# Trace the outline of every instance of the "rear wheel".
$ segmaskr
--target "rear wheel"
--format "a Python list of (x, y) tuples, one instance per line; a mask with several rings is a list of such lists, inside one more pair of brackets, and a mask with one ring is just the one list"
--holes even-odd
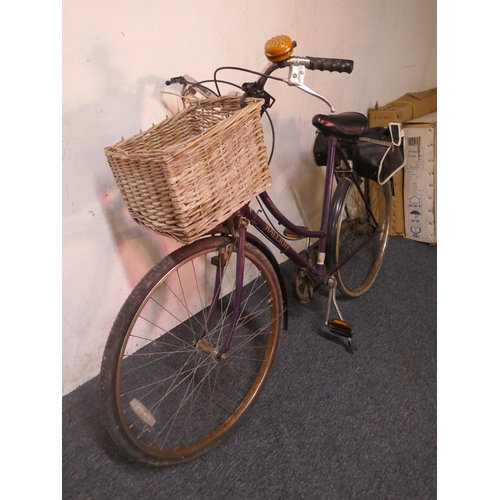
[(351, 297), (357, 297), (368, 291), (375, 281), (379, 273), (385, 252), (390, 226), (392, 195), (390, 181), (382, 185), (367, 179), (358, 178), (361, 190), (365, 195), (378, 224), (373, 220), (356, 184), (351, 176), (341, 177), (335, 192), (332, 204), (332, 214), (330, 224), (327, 259), (326, 263), (328, 268), (343, 262), (354, 249), (364, 244), (364, 246), (337, 271), (336, 276), (339, 288), (344, 295)]
[[(277, 352), (282, 326), (282, 298), (278, 279), (272, 266), (260, 251), (247, 242), (245, 248), (244, 287), (240, 313), (229, 350), (223, 356), (218, 353), (224, 343), (234, 308), (234, 294), (236, 255), (228, 237), (209, 237), (180, 249), (161, 261), (146, 275), (132, 292), (115, 320), (105, 349), (101, 371), (101, 392), (108, 429), (114, 441), (133, 459), (156, 465), (178, 464), (194, 459), (211, 450), (231, 433), (258, 397), (268, 376)], [(215, 288), (221, 289), (215, 312), (209, 322), (210, 310)], [(223, 276), (219, 286), (216, 275)]]

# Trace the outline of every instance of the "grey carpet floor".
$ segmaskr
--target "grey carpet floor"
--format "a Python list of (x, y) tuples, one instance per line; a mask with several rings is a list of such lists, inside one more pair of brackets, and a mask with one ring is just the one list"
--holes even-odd
[(277, 361), (268, 385), (249, 416), (229, 440), (212, 452), (193, 462), (176, 467), (156, 468), (128, 463), (116, 450), (101, 422), (97, 379), (93, 379), (63, 398), (62, 437), (62, 490), (64, 499), (256, 499), (374, 499), (422, 500), (436, 498), (437, 482), (437, 352), (437, 248), (395, 237), (390, 240), (381, 274), (373, 288), (359, 299), (338, 301), (344, 317), (355, 325), (357, 351), (353, 355), (348, 352), (342, 339), (328, 339), (322, 326), (327, 295), (318, 293), (309, 305), (298, 304), (292, 296), (289, 284), (293, 268), (289, 262), (282, 264), (289, 295), (289, 329), (284, 332)]

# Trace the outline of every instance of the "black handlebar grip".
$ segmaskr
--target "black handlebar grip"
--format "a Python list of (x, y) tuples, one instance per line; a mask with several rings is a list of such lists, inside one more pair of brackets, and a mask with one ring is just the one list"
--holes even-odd
[(313, 57), (307, 57), (310, 61), (309, 69), (314, 70), (326, 71), (344, 73), (351, 73), (353, 69), (354, 62), (352, 60), (340, 59), (323, 58)]

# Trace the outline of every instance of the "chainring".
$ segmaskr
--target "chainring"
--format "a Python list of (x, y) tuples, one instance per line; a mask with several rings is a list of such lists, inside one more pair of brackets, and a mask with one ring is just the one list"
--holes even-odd
[[(292, 278), (292, 288), (293, 294), (297, 301), (303, 304), (309, 303), (312, 299), (314, 291), (317, 285), (311, 277), (309, 276), (304, 268), (300, 266), (296, 266)], [(311, 266), (315, 266), (317, 259), (317, 250), (313, 249), (305, 253), (305, 258)]]

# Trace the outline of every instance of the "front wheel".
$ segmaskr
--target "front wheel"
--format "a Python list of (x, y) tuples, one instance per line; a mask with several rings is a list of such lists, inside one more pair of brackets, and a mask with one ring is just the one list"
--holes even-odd
[(260, 393), (268, 376), (277, 352), (282, 328), (282, 297), (278, 279), (272, 266), (262, 253), (247, 241), (245, 246), (244, 285), (240, 313), (228, 352), (219, 353), (226, 339), (234, 308), (236, 264), (236, 251), (227, 237), (209, 237), (182, 248), (160, 261), (138, 284), (124, 304), (115, 321), (106, 345), (101, 368), (101, 392), (107, 427), (115, 443), (133, 459), (156, 465), (176, 464), (192, 460), (211, 450), (230, 434), (248, 411)]
[[(343, 263), (336, 273), (339, 290), (348, 297), (357, 297), (365, 293), (374, 283), (379, 273), (385, 252), (390, 227), (392, 195), (390, 181), (382, 185), (367, 179), (358, 178), (359, 188), (353, 177), (347, 176), (340, 179), (332, 201), (332, 210), (328, 238), (328, 249), (326, 262), (327, 268)], [(376, 221), (372, 217), (360, 192), (363, 192)]]

